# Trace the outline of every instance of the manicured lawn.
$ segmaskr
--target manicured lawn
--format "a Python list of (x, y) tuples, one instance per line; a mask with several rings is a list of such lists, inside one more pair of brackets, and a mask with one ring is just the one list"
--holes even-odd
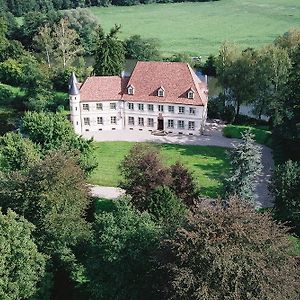
[(229, 138), (241, 138), (244, 131), (250, 128), (252, 133), (254, 134), (254, 138), (257, 143), (268, 146), (268, 147), (272, 147), (272, 138), (271, 131), (265, 130), (265, 127), (261, 126), (260, 128), (256, 127), (240, 125), (227, 125), (223, 130), (223, 135)]
[[(216, 197), (220, 191), (221, 183), (221, 178), (228, 172), (228, 161), (226, 155), (226, 149), (219, 147), (196, 146), (188, 145), (156, 144), (162, 151), (163, 158), (166, 164), (169, 165), (179, 160), (181, 162), (194, 172), (194, 176), (199, 185), (202, 194), (207, 196)], [(118, 167), (123, 158), (127, 154), (134, 143), (130, 142), (97, 142), (95, 152), (96, 158), (98, 163), (98, 167), (90, 177), (89, 182), (95, 184), (105, 186), (117, 186), (121, 178)]]
[(122, 24), (121, 38), (125, 38), (131, 35), (138, 34), (144, 37), (158, 38), (161, 43), (161, 50), (167, 55), (177, 52), (184, 52), (194, 55), (207, 56), (212, 53), (216, 54), (221, 43), (226, 40), (239, 44), (241, 48), (258, 47), (271, 42), (280, 34), (285, 32), (290, 28), (300, 26), (300, 0), (221, 0), (216, 2), (192, 3), (154, 4), (125, 7), (94, 7), (90, 9), (95, 15), (105, 30), (109, 30), (114, 24)]

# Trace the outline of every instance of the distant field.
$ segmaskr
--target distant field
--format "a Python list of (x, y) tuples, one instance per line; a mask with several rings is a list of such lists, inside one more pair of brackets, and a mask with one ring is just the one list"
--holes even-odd
[[(166, 144), (155, 144), (161, 149), (164, 161), (167, 165), (173, 164), (178, 160), (194, 172), (194, 176), (202, 195), (213, 197), (217, 197), (220, 191), (222, 177), (228, 172), (229, 164), (226, 154), (226, 148), (207, 146), (178, 145)], [(96, 159), (98, 163), (98, 168), (94, 171), (89, 179), (89, 183), (105, 186), (117, 186), (121, 178), (118, 167), (123, 158), (134, 144), (133, 142), (95, 142), (96, 147), (95, 152)]]
[(166, 56), (178, 52), (185, 52), (191, 55), (207, 56), (211, 54), (216, 54), (221, 43), (226, 40), (239, 44), (241, 48), (258, 47), (271, 42), (280, 34), (286, 32), (289, 28), (300, 27), (300, 0), (221, 0), (216, 2), (196, 3), (154, 4), (125, 7), (96, 7), (90, 8), (106, 31), (116, 23), (122, 25), (121, 39), (134, 34), (139, 34), (144, 37), (158, 38), (161, 43), (161, 49)]

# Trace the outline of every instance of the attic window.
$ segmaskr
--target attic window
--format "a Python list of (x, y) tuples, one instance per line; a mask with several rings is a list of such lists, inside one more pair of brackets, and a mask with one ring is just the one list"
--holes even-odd
[(157, 95), (160, 97), (164, 97), (165, 95), (165, 91), (163, 87), (160, 87), (158, 90)]
[(127, 89), (128, 94), (130, 95), (134, 95), (134, 87), (130, 85)]
[(194, 91), (193, 90), (189, 90), (188, 93), (188, 99), (194, 99)]

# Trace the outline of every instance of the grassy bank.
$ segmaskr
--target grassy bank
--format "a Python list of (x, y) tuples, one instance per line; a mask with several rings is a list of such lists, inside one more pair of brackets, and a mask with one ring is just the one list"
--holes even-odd
[(265, 145), (269, 147), (272, 147), (272, 139), (271, 132), (267, 130), (259, 128), (251, 127), (252, 126), (232, 125), (227, 125), (223, 130), (223, 134), (225, 137), (232, 138), (241, 138), (244, 131), (250, 128), (252, 133), (254, 134), (255, 141), (260, 144)]
[(207, 56), (212, 53), (216, 54), (221, 43), (226, 40), (239, 44), (241, 48), (258, 47), (271, 42), (279, 35), (284, 33), (290, 28), (300, 26), (300, 0), (223, 0), (214, 2), (196, 3), (185, 3), (153, 4), (124, 7), (111, 6), (107, 7), (94, 7), (89, 9), (95, 15), (106, 31), (116, 23), (122, 25), (121, 39), (134, 34), (139, 34), (144, 37), (160, 39), (162, 52), (166, 55), (178, 52), (184, 52), (194, 55)]
[[(194, 172), (194, 176), (200, 188), (203, 195), (215, 197), (219, 194), (221, 185), (221, 180), (228, 170), (229, 165), (226, 155), (226, 149), (218, 147), (197, 146), (187, 145), (174, 145), (168, 144), (158, 145), (156, 146), (161, 149), (164, 161), (167, 165), (173, 164), (178, 160), (181, 162)], [(118, 167), (123, 158), (127, 154), (134, 143), (130, 142), (97, 142), (96, 145), (95, 153), (98, 164), (98, 168), (94, 171), (89, 180), (90, 183), (106, 186), (117, 186), (121, 178)]]

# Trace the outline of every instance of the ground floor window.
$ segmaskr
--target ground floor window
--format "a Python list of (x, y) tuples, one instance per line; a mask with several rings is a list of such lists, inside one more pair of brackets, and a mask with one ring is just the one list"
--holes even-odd
[(148, 118), (148, 127), (154, 127), (154, 119), (152, 118)]
[(112, 116), (111, 119), (111, 124), (117, 124), (116, 116)]
[(134, 117), (128, 117), (128, 124), (130, 125), (134, 125)]
[(185, 126), (184, 121), (185, 120), (178, 120), (178, 128), (183, 129), (184, 129)]
[(84, 125), (88, 125), (89, 127), (90, 123), (90, 118), (86, 117), (84, 119)]
[(168, 128), (174, 128), (174, 120), (170, 119), (168, 121)]
[(97, 117), (97, 124), (103, 124), (103, 117)]
[(195, 122), (193, 121), (189, 121), (188, 125), (188, 129), (191, 130), (195, 130)]
[(138, 125), (140, 126), (144, 126), (144, 118), (139, 117), (138, 120)]

